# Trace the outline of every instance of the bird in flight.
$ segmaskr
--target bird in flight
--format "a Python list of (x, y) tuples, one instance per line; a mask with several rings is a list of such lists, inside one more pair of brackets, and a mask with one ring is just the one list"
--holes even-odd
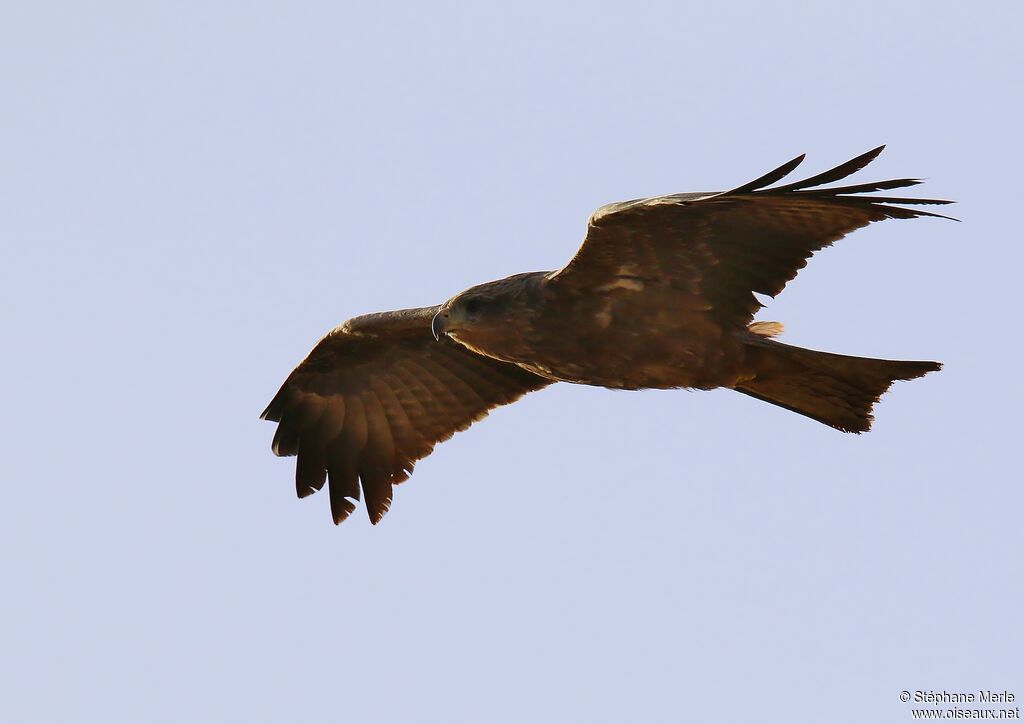
[(486, 416), (489, 410), (559, 381), (618, 389), (729, 388), (847, 432), (860, 433), (870, 429), (873, 406), (894, 381), (914, 379), (942, 367), (938, 362), (871, 359), (810, 350), (777, 342), (782, 324), (752, 320), (762, 306), (753, 293), (775, 297), (817, 251), (874, 221), (925, 216), (950, 218), (908, 206), (951, 202), (868, 194), (916, 185), (916, 178), (821, 188), (861, 170), (882, 151), (880, 147), (803, 181), (773, 186), (802, 163), (802, 155), (755, 180), (726, 192), (674, 194), (604, 205), (590, 216), (583, 245), (562, 269), (519, 274), (469, 288), (439, 305), (356, 316), (328, 333), (288, 377), (261, 417), (278, 423), (271, 450), (278, 456), (297, 456), (295, 482), (300, 499), (329, 484), (330, 507), (336, 525), (350, 516), (362, 494), (372, 524), (379, 522), (391, 505), (393, 490), (436, 445)]

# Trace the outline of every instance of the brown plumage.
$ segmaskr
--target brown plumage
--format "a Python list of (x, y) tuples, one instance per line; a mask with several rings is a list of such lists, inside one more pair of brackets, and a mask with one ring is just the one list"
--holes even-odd
[(335, 524), (347, 518), (362, 492), (371, 521), (377, 523), (391, 504), (392, 486), (407, 479), (416, 461), (432, 452), (434, 445), (485, 416), (491, 409), (558, 381), (625, 389), (727, 387), (796, 412), (843, 431), (862, 433), (870, 428), (872, 407), (895, 380), (911, 379), (941, 368), (937, 362), (888, 361), (831, 354), (785, 345), (773, 339), (783, 329), (779, 323), (751, 321), (761, 306), (753, 293), (776, 296), (818, 250), (876, 220), (940, 215), (905, 206), (949, 201), (864, 195), (914, 185), (920, 181), (903, 179), (822, 189), (864, 167), (882, 151), (881, 147), (802, 182), (770, 188), (799, 165), (803, 155), (750, 183), (727, 192), (679, 194), (617, 203), (599, 208), (590, 218), (585, 242), (562, 270), (521, 274), (470, 288), (441, 305), (355, 317), (329, 333), (291, 374), (262, 416), (279, 423), (272, 446), (276, 455), (298, 455), (295, 484), (300, 498), (313, 493), (328, 481)]

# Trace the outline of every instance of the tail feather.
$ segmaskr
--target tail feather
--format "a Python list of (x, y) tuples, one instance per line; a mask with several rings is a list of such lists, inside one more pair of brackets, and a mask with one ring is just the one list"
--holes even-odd
[(753, 376), (734, 387), (740, 392), (801, 414), (842, 431), (860, 433), (869, 430), (873, 419), (872, 408), (894, 381), (913, 379), (942, 368), (940, 363), (928, 361), (896, 361), (839, 355), (795, 347), (764, 338), (754, 338), (747, 345), (748, 370)]

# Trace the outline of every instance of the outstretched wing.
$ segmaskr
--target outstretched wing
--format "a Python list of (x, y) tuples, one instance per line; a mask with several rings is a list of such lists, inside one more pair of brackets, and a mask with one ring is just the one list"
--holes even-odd
[(941, 215), (897, 205), (945, 204), (949, 201), (867, 195), (863, 194), (917, 185), (918, 179), (901, 179), (832, 188), (815, 188), (845, 178), (867, 165), (884, 149), (884, 145), (805, 181), (768, 188), (795, 169), (804, 160), (802, 155), (751, 182), (727, 192), (680, 194), (629, 201), (601, 207), (590, 217), (586, 239), (572, 261), (550, 276), (551, 282), (589, 290), (631, 279), (648, 284), (668, 284), (703, 298), (711, 317), (727, 327), (745, 326), (761, 306), (752, 291), (774, 297), (792, 280), (814, 252), (833, 243), (852, 231), (882, 219)]
[(446, 338), (436, 342), (430, 331), (430, 322), (438, 306), (366, 315), (349, 320), (323, 338), (290, 375), (261, 417), (279, 423), (271, 448), (279, 456), (297, 455), (296, 488), (300, 498), (320, 490), (328, 478), (332, 513), (336, 525), (350, 515), (362, 490), (371, 522), (378, 522), (390, 506), (393, 485), (408, 479), (416, 461), (428, 455), (437, 444), (485, 416), (492, 407), (513, 402), (526, 393), (546, 386), (552, 382), (511, 364), (479, 355)]

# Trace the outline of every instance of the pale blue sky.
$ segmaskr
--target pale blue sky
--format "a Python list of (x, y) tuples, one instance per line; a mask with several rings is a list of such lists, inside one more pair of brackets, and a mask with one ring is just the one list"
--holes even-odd
[[(911, 721), (900, 690), (1004, 688), (1023, 696), (1024, 605), (1018, 305), (1020, 301), (1021, 21), (1015, 4), (660, 4), (393, 5), (103, 2), (7, 4), (0, 13), (0, 230), (6, 502), (0, 514), (0, 704), (7, 722), (433, 721), (448, 722)], [(339, 529), (330, 524), (326, 495), (295, 500), (292, 461), (271, 457), (273, 426), (256, 418), (293, 365), (326, 330), (353, 314), (436, 303), (467, 286), (517, 272), (558, 267), (575, 251), (592, 208), (627, 197), (733, 187), (804, 151), (812, 174), (882, 143), (890, 147), (860, 179), (927, 176), (920, 194), (956, 199), (961, 224), (928, 220), (880, 224), (821, 254), (761, 317), (787, 323), (786, 342), (837, 352), (946, 362), (944, 372), (896, 386), (879, 407), (874, 432), (852, 437), (730, 391), (625, 393), (561, 385), (530, 396), (437, 448), (402, 488), (383, 524), (371, 528), (362, 511)]]

